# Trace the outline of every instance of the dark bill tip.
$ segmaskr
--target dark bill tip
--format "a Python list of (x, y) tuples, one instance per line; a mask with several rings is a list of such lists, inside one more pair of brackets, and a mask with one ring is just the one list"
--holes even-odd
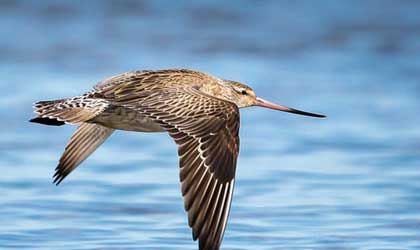
[(299, 110), (291, 108), (288, 108), (290, 109), (284, 112), (294, 113), (295, 114), (307, 116), (321, 118), (326, 118), (327, 116), (320, 114), (312, 113)]

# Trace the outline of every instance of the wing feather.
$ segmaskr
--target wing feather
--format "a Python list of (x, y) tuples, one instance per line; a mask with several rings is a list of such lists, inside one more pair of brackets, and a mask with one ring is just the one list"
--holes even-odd
[(233, 190), (233, 186), (236, 167), (236, 161), (239, 151), (239, 112), (237, 106), (232, 103), (210, 96), (192, 87), (184, 88), (169, 88), (156, 92), (151, 96), (144, 97), (132, 96), (128, 101), (127, 96), (129, 92), (121, 91), (122, 97), (114, 96), (116, 104), (128, 107), (142, 113), (157, 123), (168, 132), (178, 145), (178, 150), (180, 169), (181, 192), (184, 197), (184, 205), (188, 213), (188, 222), (192, 230), (194, 240), (199, 240), (199, 249), (216, 250), (220, 248), (229, 213)]
[(68, 143), (56, 169), (54, 176), (54, 183), (58, 185), (62, 180), (90, 155), (111, 135), (114, 130), (97, 124), (87, 123), (82, 123), (70, 139), (69, 143)]

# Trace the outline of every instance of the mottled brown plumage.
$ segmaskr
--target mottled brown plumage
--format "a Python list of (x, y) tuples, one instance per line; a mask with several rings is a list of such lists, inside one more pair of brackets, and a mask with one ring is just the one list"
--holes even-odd
[(168, 132), (178, 146), (181, 187), (185, 208), (188, 212), (188, 222), (192, 230), (194, 240), (199, 240), (199, 249), (216, 250), (220, 248), (229, 213), (233, 191), (237, 158), (239, 153), (239, 108), (257, 105), (288, 112), (318, 117), (323, 116), (305, 112), (273, 104), (256, 97), (254, 91), (246, 85), (233, 81), (220, 79), (197, 71), (181, 69), (180, 70), (134, 71), (112, 77), (97, 84), (92, 91), (78, 97), (51, 101), (36, 102), (35, 111), (38, 116), (30, 121), (50, 125), (61, 125), (61, 123), (71, 123), (80, 125), (68, 143), (56, 169), (54, 181), (57, 185), (117, 129), (144, 132)]

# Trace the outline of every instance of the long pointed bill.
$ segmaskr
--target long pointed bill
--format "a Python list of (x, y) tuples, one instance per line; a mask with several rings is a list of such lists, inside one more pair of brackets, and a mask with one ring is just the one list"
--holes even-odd
[(297, 114), (302, 115), (308, 116), (321, 118), (325, 118), (327, 116), (313, 113), (311, 113), (299, 110), (276, 104), (270, 102), (263, 99), (257, 97), (256, 100), (256, 106), (259, 106), (275, 110)]

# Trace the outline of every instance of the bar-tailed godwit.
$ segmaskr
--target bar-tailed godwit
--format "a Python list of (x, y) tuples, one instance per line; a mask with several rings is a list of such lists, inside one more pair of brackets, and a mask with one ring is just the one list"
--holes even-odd
[(54, 183), (58, 184), (112, 134), (115, 129), (142, 132), (168, 132), (178, 146), (181, 187), (185, 208), (188, 213), (188, 224), (192, 228), (193, 240), (199, 240), (199, 250), (216, 250), (220, 248), (228, 218), (234, 186), (236, 163), (239, 151), (239, 129), (240, 123), (239, 108), (258, 106), (307, 116), (320, 117), (326, 116), (306, 112), (275, 104), (257, 97), (251, 88), (238, 82), (222, 79), (197, 71), (183, 69), (144, 71), (130, 72), (112, 77), (97, 84), (92, 91), (80, 96), (51, 101), (40, 101), (35, 104), (36, 117), (30, 121), (48, 125), (78, 124), (79, 126), (68, 142), (54, 174)]

